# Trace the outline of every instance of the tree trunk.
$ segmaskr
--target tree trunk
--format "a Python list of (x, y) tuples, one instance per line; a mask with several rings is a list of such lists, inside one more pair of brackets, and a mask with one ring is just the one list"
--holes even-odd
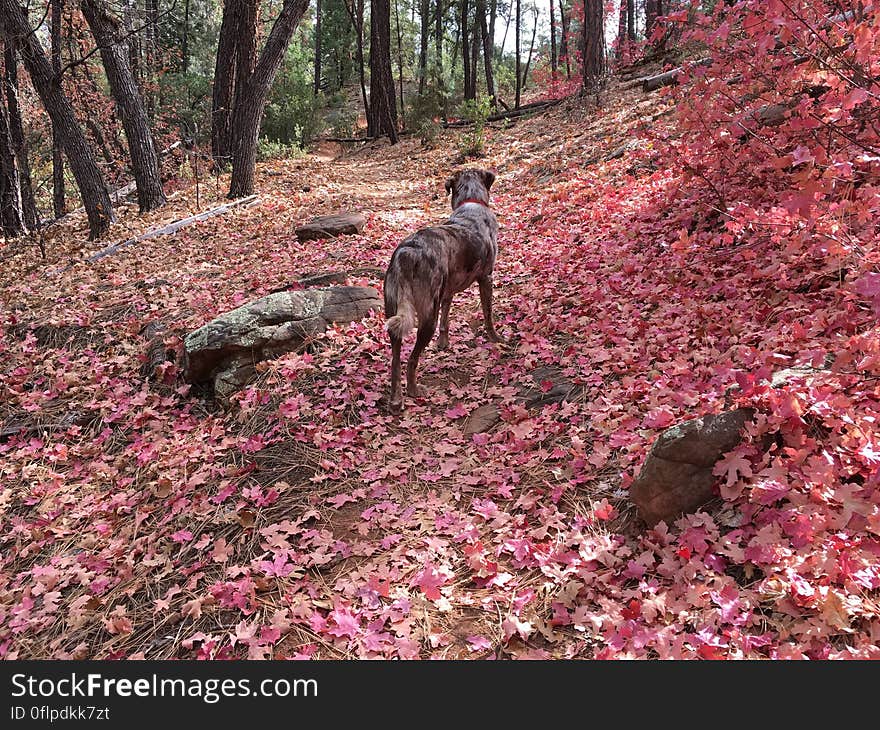
[(18, 98), (19, 93), (17, 57), (13, 44), (6, 42), (4, 58), (5, 68), (5, 89), (10, 135), (17, 165), (18, 178), (24, 223), (29, 230), (35, 230), (39, 225), (39, 218), (34, 197), (28, 153), (28, 149), (23, 127), (20, 104)]
[(556, 21), (554, 4), (554, 0), (549, 0), (550, 6), (550, 31), (551, 53), (551, 72), (554, 78), (558, 69), (557, 48), (555, 23)]
[(355, 5), (355, 0), (343, 0), (346, 9), (356, 34), (356, 57), (365, 117), (369, 119), (369, 103), (366, 88), (363, 35), (364, 19), (364, 9), (363, 0), (357, 0), (357, 5)]
[(516, 77), (515, 82), (515, 108), (519, 108), (521, 100), (521, 33), (521, 0), (516, 0), (515, 9), (515, 73)]
[[(257, 53), (257, 29), (259, 0), (239, 0), (238, 26), (235, 33), (236, 42), (235, 49), (235, 88), (232, 106), (234, 119), (236, 107), (245, 94), (245, 88), (254, 71)], [(233, 147), (238, 143), (234, 136), (230, 143)]]
[(390, 0), (372, 0), (371, 9), (370, 76), (370, 108), (368, 118), (368, 136), (378, 137), (387, 134), (392, 144), (398, 142), (395, 95), (390, 56)]
[(583, 57), (582, 61), (583, 87), (584, 92), (594, 90), (599, 84), (605, 72), (604, 10), (603, 0), (583, 0), (584, 20), (582, 29), (583, 39)]
[(470, 68), (471, 76), (469, 82), (472, 96), (475, 100), (477, 96), (477, 83), (479, 59), (479, 55), (482, 44), (482, 38), (480, 30), (479, 20), (475, 9), (472, 24), (471, 53), (471, 63)]
[(10, 39), (20, 39), (20, 48), (24, 64), (59, 137), (77, 183), (89, 221), (91, 238), (97, 238), (106, 232), (113, 220), (113, 212), (105, 182), (78, 124), (73, 110), (32, 28), (24, 11), (16, 0), (0, 0), (0, 11), (4, 18), (6, 36)]
[(313, 92), (316, 97), (319, 94), (321, 89), (322, 60), (321, 35), (321, 30), (322, 0), (316, 0), (316, 16), (314, 33), (315, 37), (314, 70), (314, 85)]
[(398, 72), (399, 99), (401, 114), (403, 114), (405, 108), (404, 99), (403, 76), (402, 40), (399, 16), (398, 0), (394, 0), (395, 23), (396, 27), (397, 50)]
[(182, 73), (185, 74), (188, 72), (189, 60), (189, 42), (190, 4), (191, 0), (185, 0), (184, 9), (184, 17), (181, 44), (181, 63)]
[(630, 42), (634, 42), (636, 40), (635, 29), (635, 0), (625, 0), (626, 4), (627, 22), (627, 38)]
[(15, 155), (5, 105), (0, 102), (0, 229), (5, 238), (15, 238), (25, 233), (27, 229), (24, 221)]
[(212, 96), (211, 132), (212, 146), (212, 156), (216, 166), (223, 168), (231, 160), (231, 135), (233, 92), (235, 87), (235, 53), (241, 0), (225, 0), (218, 42)]
[(460, 0), (459, 33), (461, 45), (463, 80), (463, 95), (465, 100), (475, 99), (475, 95), (470, 85), (471, 77), (471, 63), (469, 39), (468, 26), (468, 0)]
[(308, 6), (309, 0), (284, 0), (283, 7), (270, 32), (265, 45), (244, 88), (240, 103), (236, 104), (233, 120), (233, 138), (235, 142), (233, 153), (233, 166), (229, 195), (230, 199), (253, 194), (257, 146), (263, 113), (271, 86), (293, 34)]
[(658, 16), (662, 14), (661, 0), (645, 0), (645, 35), (646, 39), (650, 39)]
[(103, 0), (81, 0), (81, 9), (98, 44), (110, 90), (118, 109), (128, 143), (132, 172), (135, 179), (138, 203), (142, 213), (159, 207), (165, 203), (157, 156), (144, 103), (137, 88), (129, 66), (127, 48), (123, 39), (124, 31), (119, 21), (108, 12)]
[(158, 71), (160, 58), (159, 47), (158, 23), (159, 17), (158, 0), (146, 0), (145, 5), (148, 45), (148, 66), (146, 82), (146, 104), (150, 119), (155, 117), (157, 101)]
[[(65, 214), (65, 195), (64, 162), (61, 142), (56, 132), (53, 123), (52, 128), (52, 169), (53, 191), (53, 213), (56, 219)], [(51, 65), (53, 73), (60, 84), (62, 36), (62, 16), (64, 0), (51, 0)]]
[(443, 118), (446, 119), (446, 105), (444, 89), (443, 70), (443, 0), (436, 0), (435, 11), (434, 44), (434, 54), (435, 52), (434, 65), (435, 81), (437, 93), (443, 98)]
[(494, 75), (493, 71), (494, 41), (489, 31), (489, 24), (487, 20), (486, 0), (477, 0), (477, 13), (483, 49), (484, 65), (487, 95), (489, 96), (493, 109), (497, 107), (497, 99), (494, 82)]
[(423, 96), (426, 90), (427, 76), (427, 67), (428, 41), (430, 29), (429, 18), (429, 0), (421, 0), (420, 5), (420, 49), (418, 65), (419, 85), (419, 95)]
[(536, 36), (539, 14), (539, 12), (535, 5), (534, 10), (534, 22), (532, 38), (531, 39), (526, 63), (524, 68), (522, 82), (520, 87), (523, 91), (526, 86), (530, 65), (532, 58)]
[(564, 0), (559, 0), (560, 24), (561, 28), (560, 45), (560, 52), (565, 61), (566, 71), (566, 78), (570, 80), (571, 74), (571, 70), (568, 47), (568, 40), (570, 16), (565, 16), (564, 4)]

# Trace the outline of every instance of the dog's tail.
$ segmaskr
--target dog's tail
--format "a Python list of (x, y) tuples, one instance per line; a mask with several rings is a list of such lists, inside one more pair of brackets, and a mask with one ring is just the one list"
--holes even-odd
[(384, 285), (384, 290), (386, 321), (386, 329), (393, 339), (401, 339), (417, 324), (417, 317), (415, 309), (410, 300), (410, 290), (399, 280), (397, 272), (392, 265), (388, 271)]

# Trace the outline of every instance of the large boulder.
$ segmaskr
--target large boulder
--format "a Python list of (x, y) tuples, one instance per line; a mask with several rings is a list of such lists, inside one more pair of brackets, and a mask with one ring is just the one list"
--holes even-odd
[(338, 286), (325, 288), (273, 293), (222, 315), (190, 334), (184, 339), (184, 378), (191, 383), (213, 382), (215, 393), (221, 401), (245, 385), (254, 376), (256, 363), (299, 349), (311, 337), (325, 330), (330, 323), (343, 323), (362, 319), (372, 310), (377, 311), (383, 306), (379, 293), (371, 287)]
[(361, 213), (344, 212), (331, 215), (317, 217), (297, 228), (295, 232), (298, 239), (302, 242), (318, 239), (331, 238), (342, 235), (362, 233), (366, 220)]
[(752, 409), (743, 408), (687, 421), (666, 429), (655, 442), (640, 473), (630, 487), (630, 497), (638, 508), (640, 516), (650, 527), (661, 521), (667, 521), (684, 513), (692, 512), (715, 496), (714, 489), (717, 479), (712, 469), (722, 456), (741, 443), (743, 427), (755, 417)]

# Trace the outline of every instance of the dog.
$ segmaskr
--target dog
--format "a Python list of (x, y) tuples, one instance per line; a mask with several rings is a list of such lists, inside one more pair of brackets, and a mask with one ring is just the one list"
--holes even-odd
[(492, 313), (493, 271), (498, 251), (497, 245), (498, 223), (489, 205), (489, 191), (496, 177), (492, 170), (466, 169), (457, 172), (445, 182), (446, 193), (451, 196), (452, 214), (444, 223), (419, 230), (402, 241), (393, 252), (384, 280), (384, 298), (386, 325), (392, 348), (390, 409), (398, 413), (403, 407), (400, 358), (402, 339), (413, 327), (417, 326), (417, 339), (407, 363), (407, 394), (411, 397), (424, 397), (426, 392), (415, 382), (419, 357), (434, 335), (439, 319), (440, 333), (437, 343), (439, 350), (448, 347), (449, 309), (453, 295), (477, 282), (488, 338), (492, 342), (503, 342), (495, 330)]

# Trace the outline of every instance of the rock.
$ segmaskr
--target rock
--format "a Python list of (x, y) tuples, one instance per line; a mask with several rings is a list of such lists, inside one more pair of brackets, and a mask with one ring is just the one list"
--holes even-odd
[(496, 425), (500, 419), (500, 414), (496, 405), (490, 403), (478, 407), (469, 414), (464, 425), (463, 433), (467, 435), (471, 435), (475, 433), (483, 433), (488, 431)]
[[(558, 403), (569, 400), (581, 392), (580, 387), (575, 385), (565, 378), (558, 369), (550, 367), (542, 367), (535, 370), (530, 374), (536, 387), (532, 388), (522, 388), (517, 395), (517, 400), (523, 404), (527, 409), (537, 408), (554, 403)], [(463, 432), (467, 435), (486, 432), (492, 429), (501, 419), (499, 408), (495, 403), (488, 403), (474, 409), (468, 416), (464, 425)]]
[(362, 232), (366, 221), (363, 215), (359, 213), (346, 212), (332, 215), (317, 217), (296, 229), (296, 236), (302, 242), (311, 240), (336, 237), (340, 235), (355, 234)]
[(362, 319), (371, 310), (380, 310), (382, 302), (378, 292), (370, 287), (341, 286), (300, 291), (287, 291), (273, 293), (222, 315), (187, 336), (184, 341), (183, 376), (190, 383), (214, 382), (216, 395), (223, 399), (246, 384), (255, 373), (255, 363), (299, 349), (311, 337), (325, 330), (330, 323), (343, 323)]
[(630, 487), (630, 497), (637, 507), (642, 518), (650, 527), (662, 520), (667, 521), (684, 513), (692, 512), (715, 496), (713, 489), (717, 479), (711, 471), (718, 460), (740, 443), (742, 429), (754, 416), (753, 409), (739, 409), (684, 422), (666, 429), (654, 444), (639, 475)]
[(570, 400), (578, 393), (580, 389), (563, 376), (559, 369), (551, 367), (542, 367), (535, 370), (530, 374), (537, 388), (524, 389), (519, 392), (517, 398), (528, 408), (540, 407), (546, 405)]

